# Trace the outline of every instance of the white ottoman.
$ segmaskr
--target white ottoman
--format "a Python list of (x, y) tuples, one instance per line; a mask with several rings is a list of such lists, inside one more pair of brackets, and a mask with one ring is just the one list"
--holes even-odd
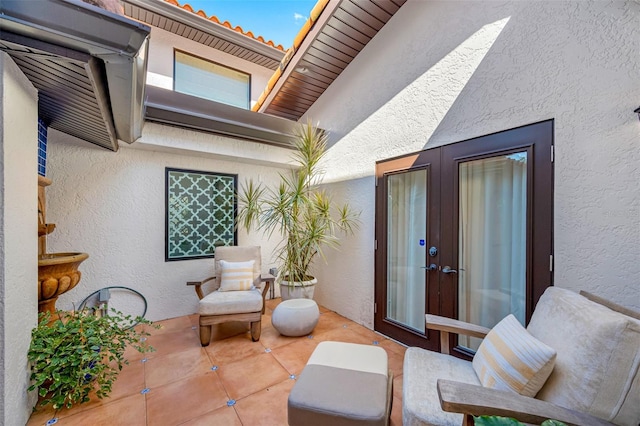
[(309, 334), (314, 329), (318, 322), (319, 318), (319, 310), (316, 302), (310, 299), (291, 299), (280, 303), (275, 309), (272, 314), (271, 321), (275, 329), (281, 334), (285, 336), (301, 336)]
[(383, 348), (374, 346), (339, 342), (324, 341), (318, 344), (293, 387), (288, 398), (288, 425), (293, 426), (388, 426), (390, 417), (393, 392), (393, 375), (388, 368), (388, 356)]

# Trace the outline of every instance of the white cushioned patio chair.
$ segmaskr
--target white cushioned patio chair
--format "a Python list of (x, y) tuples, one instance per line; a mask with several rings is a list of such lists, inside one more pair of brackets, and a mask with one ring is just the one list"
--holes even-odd
[(449, 333), (484, 337), (472, 363), (446, 354), (415, 348), (406, 349), (403, 370), (403, 425), (474, 425), (473, 416), (492, 415), (511, 417), (528, 424), (539, 424), (548, 419), (555, 419), (570, 425), (590, 425), (611, 424), (637, 426), (640, 421), (640, 314), (584, 292), (580, 294), (556, 287), (549, 287), (539, 300), (526, 330), (511, 316), (502, 321), (491, 330), (451, 319), (426, 314), (426, 328), (440, 331), (441, 347), (447, 353), (449, 349)]
[[(198, 308), (199, 318), (199, 333), (202, 346), (210, 345), (212, 325), (232, 321), (250, 322), (251, 337), (253, 341), (259, 341), (261, 332), (261, 317), (264, 313), (266, 293), (276, 277), (268, 274), (261, 274), (261, 254), (259, 246), (240, 247), (236, 246), (221, 246), (216, 248), (214, 265), (215, 275), (204, 280), (187, 282), (187, 285), (193, 285), (200, 300)], [(209, 283), (210, 293), (205, 296), (202, 286)]]

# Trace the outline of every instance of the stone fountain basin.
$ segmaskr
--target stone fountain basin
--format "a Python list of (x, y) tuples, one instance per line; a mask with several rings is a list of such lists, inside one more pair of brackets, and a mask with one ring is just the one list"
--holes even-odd
[(81, 277), (81, 273), (78, 269), (79, 264), (89, 257), (87, 253), (71, 252), (66, 253), (50, 253), (38, 256), (38, 300), (40, 303), (51, 299), (55, 299), (60, 295), (74, 288), (79, 282)]

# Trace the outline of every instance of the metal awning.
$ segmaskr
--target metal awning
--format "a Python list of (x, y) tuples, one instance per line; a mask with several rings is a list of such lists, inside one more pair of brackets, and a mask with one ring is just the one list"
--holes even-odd
[(39, 91), (39, 114), (50, 127), (114, 151), (118, 148), (118, 139), (131, 143), (141, 136), (144, 119), (143, 103), (146, 77), (148, 37), (151, 27), (77, 0), (52, 0), (30, 1), (1, 0), (0, 5), (0, 49), (7, 52)]
[(147, 98), (145, 102), (146, 112), (146, 120), (194, 130), (203, 131), (286, 148), (293, 148), (291, 137), (294, 131), (295, 122), (281, 118), (259, 113), (217, 102), (153, 86), (147, 86), (146, 92)]

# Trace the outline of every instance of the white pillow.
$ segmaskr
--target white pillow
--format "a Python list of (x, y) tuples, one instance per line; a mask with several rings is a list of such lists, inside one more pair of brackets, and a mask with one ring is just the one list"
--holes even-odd
[(557, 351), (533, 337), (520, 323), (513, 315), (509, 315), (496, 325), (483, 340), (472, 362), (475, 371), (483, 386), (503, 390), (509, 390), (533, 398), (545, 383), (554, 367)]
[(218, 261), (220, 265), (221, 283), (218, 291), (241, 291), (250, 290), (254, 283), (254, 276), (253, 272), (255, 260), (240, 262), (230, 262), (223, 260)]

